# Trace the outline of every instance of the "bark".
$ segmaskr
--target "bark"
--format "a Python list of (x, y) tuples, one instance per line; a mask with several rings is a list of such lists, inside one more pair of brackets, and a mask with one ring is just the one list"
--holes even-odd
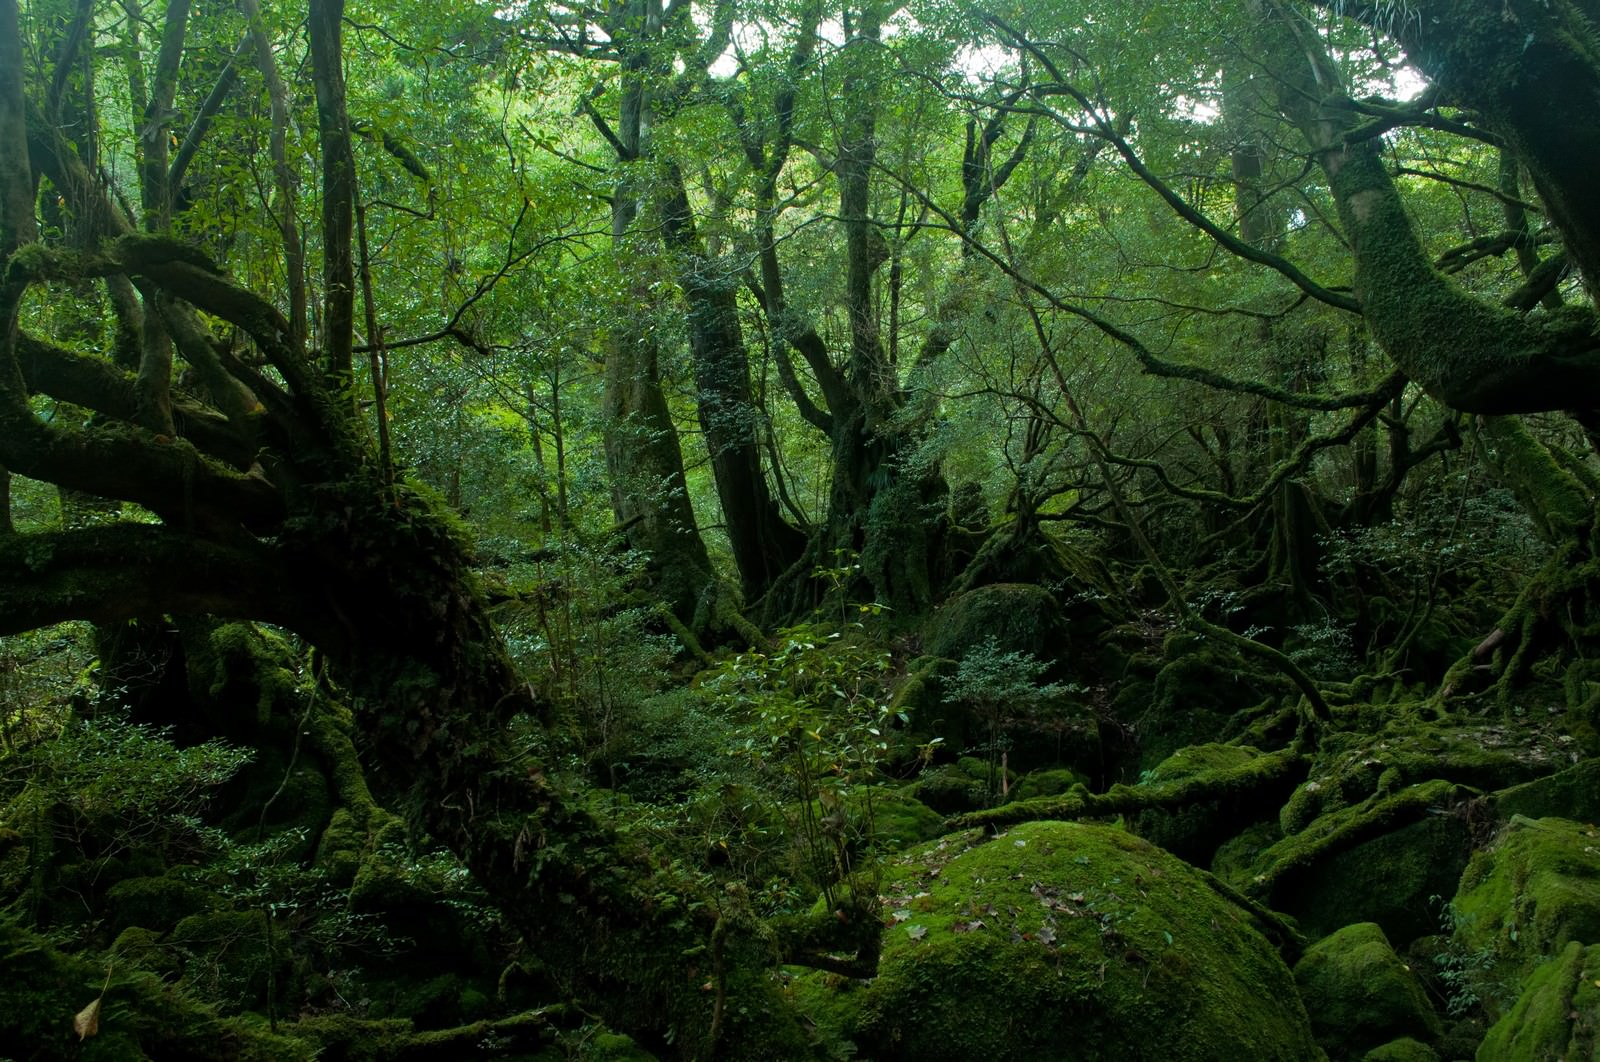
[(765, 416), (756, 406), (750, 388), (748, 354), (742, 333), (736, 296), (741, 278), (727, 266), (708, 257), (700, 243), (681, 172), (675, 164), (667, 166), (660, 203), (663, 233), (679, 264), (679, 282), (688, 310), (689, 337), (695, 370), (698, 418), (705, 435), (725, 524), (746, 601), (757, 601), (802, 554), (806, 545), (806, 535), (785, 521), (768, 486), (760, 453)]
[(1566, 248), (1593, 292), (1600, 288), (1600, 200), (1593, 195), (1594, 174), (1600, 170), (1600, 57), (1595, 26), (1600, 10), (1586, 0), (1509, 0), (1495, 5), (1468, 0), (1416, 0), (1405, 6), (1405, 17), (1385, 16), (1390, 5), (1371, 3), (1346, 6), (1349, 15), (1398, 39), (1409, 57), (1441, 91), (1444, 102), (1473, 111), (1477, 122), (1497, 136), (1527, 165), (1552, 221), (1560, 229)]
[[(639, 279), (617, 307), (605, 351), (605, 450), (615, 516), (630, 545), (648, 558), (655, 594), (688, 629), (703, 627), (702, 603), (713, 581), (712, 570), (689, 497), (679, 440), (662, 385), (657, 336), (648, 315), (654, 310), (647, 282)], [(619, 261), (636, 252), (644, 238), (633, 230), (648, 190), (629, 166), (648, 155), (653, 112), (650, 84), (655, 60), (652, 48), (662, 28), (660, 0), (628, 0), (612, 35), (624, 50), (624, 80), (619, 114), (615, 129), (590, 107), (588, 114), (616, 151), (619, 177), (612, 199), (612, 247)]]

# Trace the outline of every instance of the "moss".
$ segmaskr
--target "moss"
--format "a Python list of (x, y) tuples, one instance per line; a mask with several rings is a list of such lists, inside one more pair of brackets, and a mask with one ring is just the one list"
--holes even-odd
[(1320, 1057), (1288, 971), (1243, 910), (1227, 902), (1192, 868), (1131, 834), (1100, 825), (1030, 822), (986, 843), (980, 831), (946, 837), (887, 868), (883, 882), (888, 922), (878, 977), (860, 989), (857, 1037), (866, 1055), (879, 1059), (1053, 1059), (1069, 1062), (1147, 1057), (1173, 1060), (1310, 1059)]
[(941, 815), (913, 796), (900, 792), (877, 790), (872, 795), (872, 807), (874, 838), (880, 848), (893, 851), (939, 836), (943, 831), (943, 820)]
[(1600, 944), (1587, 947), (1573, 940), (1554, 958), (1540, 966), (1527, 978), (1522, 993), (1514, 1005), (1488, 1032), (1477, 1053), (1478, 1062), (1575, 1062), (1600, 1058)]
[(585, 1041), (577, 1057), (588, 1062), (655, 1062), (656, 1056), (646, 1051), (628, 1036), (616, 1032), (601, 1031)]
[(1439, 1062), (1440, 1057), (1432, 1047), (1410, 1037), (1403, 1037), (1379, 1046), (1366, 1053), (1361, 1062)]
[(1442, 1034), (1442, 1025), (1429, 1003), (1420, 980), (1396, 954), (1379, 926), (1369, 922), (1346, 926), (1312, 945), (1292, 970), (1308, 1010), (1315, 1036), (1334, 1062), (1359, 1059), (1364, 1052), (1399, 1036), (1414, 1035), (1431, 1041)]
[(1082, 775), (1067, 768), (1054, 768), (1029, 772), (1017, 781), (1010, 791), (1012, 800), (1023, 800), (1067, 794), (1074, 786), (1086, 786), (1088, 780)]
[(947, 764), (926, 771), (906, 789), (907, 793), (940, 815), (950, 815), (975, 810), (983, 806), (987, 786), (982, 779), (975, 779), (955, 765)]
[(128, 878), (114, 884), (106, 893), (113, 928), (119, 930), (134, 926), (160, 931), (171, 929), (182, 919), (207, 909), (211, 904), (211, 897), (206, 891), (190, 883), (169, 876)]
[[(313, 1057), (308, 1047), (290, 1038), (277, 1036), (244, 1020), (219, 1017), (213, 1010), (192, 1000), (184, 990), (134, 966), (128, 957), (105, 961), (71, 957), (7, 919), (0, 916), (0, 956), (4, 956), (4, 976), (0, 978), (0, 1053), (24, 1046), (31, 1060), (174, 1058), (242, 1062), (299, 1062)], [(73, 1016), (102, 994), (100, 1034), (80, 1044), (72, 1029)]]
[(1360, 803), (1372, 796), (1396, 792), (1403, 786), (1439, 779), (1491, 791), (1547, 775), (1567, 759), (1567, 752), (1553, 736), (1532, 727), (1494, 723), (1420, 723), (1404, 719), (1374, 733), (1365, 729), (1325, 736), (1307, 781), (1293, 794), (1279, 815), (1285, 835), (1298, 833), (1319, 816)]
[(1535, 820), (1514, 816), (1496, 843), (1475, 855), (1463, 874), (1454, 901), (1456, 942), (1468, 953), (1486, 949), (1494, 956), (1494, 972), (1502, 981), (1515, 982), (1547, 957), (1562, 951), (1569, 942), (1600, 942), (1600, 828), (1555, 818)]
[(1320, 936), (1357, 921), (1376, 921), (1392, 941), (1406, 943), (1433, 930), (1437, 924), (1437, 902), (1428, 899), (1453, 891), (1471, 842), (1465, 820), (1443, 813), (1461, 793), (1443, 781), (1428, 783), (1322, 816), (1299, 835), (1287, 837), (1261, 851), (1252, 867), (1230, 882), (1296, 917), (1309, 935)]
[(1168, 786), (1188, 782), (1204, 785), (1207, 779), (1243, 779), (1259, 777), (1263, 784), (1260, 788), (1242, 784), (1223, 790), (1216, 799), (1200, 800), (1182, 807), (1141, 811), (1134, 823), (1138, 833), (1193, 864), (1206, 865), (1218, 848), (1245, 825), (1264, 816), (1293, 790), (1299, 774), (1274, 779), (1258, 769), (1270, 766), (1257, 748), (1215, 743), (1209, 743), (1181, 748), (1146, 774), (1140, 787)]
[(1140, 767), (1151, 770), (1184, 748), (1202, 745), (1230, 735), (1225, 731), (1241, 707), (1261, 702), (1264, 690), (1249, 678), (1250, 669), (1234, 654), (1208, 646), (1194, 636), (1185, 633), (1168, 637), (1164, 650), (1168, 658), (1155, 677), (1152, 687), (1143, 695), (1134, 686), (1117, 697), (1114, 706), (1117, 716), (1137, 729), (1140, 741)]
[(933, 656), (957, 659), (992, 638), (1002, 652), (1026, 652), (1042, 660), (1054, 659), (1063, 650), (1059, 603), (1049, 592), (1034, 584), (1000, 583), (981, 587), (953, 597), (931, 616), (924, 628), (924, 645)]
[(1600, 822), (1600, 759), (1589, 759), (1554, 774), (1502, 790), (1491, 795), (1490, 804), (1499, 815), (1506, 818), (1515, 815), (1537, 818), (1552, 816), (1578, 820)]
[(275, 1007), (280, 1000), (292, 996), (290, 970), (280, 928), (270, 926), (262, 911), (214, 911), (193, 915), (178, 922), (166, 940), (170, 949), (182, 958), (183, 981), (187, 986), (208, 998), (235, 1001), (250, 1009), (268, 1010), (269, 999)]

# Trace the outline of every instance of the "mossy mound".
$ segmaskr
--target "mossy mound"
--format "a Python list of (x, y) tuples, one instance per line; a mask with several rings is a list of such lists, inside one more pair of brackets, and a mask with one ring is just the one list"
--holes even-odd
[(1518, 814), (1531, 818), (1561, 817), (1582, 821), (1600, 822), (1600, 759), (1589, 759), (1554, 774), (1502, 790), (1491, 795), (1490, 801), (1497, 814), (1505, 818)]
[[(1294, 916), (1307, 934), (1316, 939), (1354, 921), (1376, 922), (1390, 940), (1403, 946), (1439, 929), (1439, 898), (1452, 893), (1467, 862), (1471, 841), (1469, 827), (1460, 817), (1442, 814), (1432, 814), (1331, 856), (1311, 872), (1294, 876), (1274, 893), (1273, 906)], [(1248, 877), (1240, 885), (1248, 888)]]
[(1478, 1062), (1592, 1062), (1600, 1057), (1600, 945), (1585, 946), (1575, 941), (1568, 943), (1558, 956), (1540, 966), (1529, 976), (1515, 1005), (1489, 1030), (1476, 1055)]
[(924, 630), (924, 643), (928, 654), (956, 660), (983, 642), (994, 640), (1001, 652), (1026, 652), (1042, 660), (1053, 659), (1064, 649), (1060, 607), (1054, 596), (1039, 586), (1025, 583), (998, 583), (981, 587), (949, 599), (929, 620)]
[(1570, 942), (1600, 943), (1600, 828), (1556, 818), (1533, 820), (1514, 815), (1495, 844), (1475, 855), (1462, 876), (1454, 901), (1456, 942), (1464, 951), (1487, 950), (1494, 958), (1495, 971), (1504, 982), (1514, 983), (1548, 957), (1561, 952)]
[(184, 918), (206, 910), (213, 900), (205, 890), (191, 883), (167, 876), (127, 878), (114, 884), (107, 892), (107, 901), (113, 929), (120, 930), (135, 926), (157, 931), (169, 930)]
[(886, 790), (877, 790), (872, 793), (872, 818), (874, 841), (882, 849), (894, 851), (937, 837), (943, 832), (943, 819), (941, 815), (910, 794)]
[(878, 977), (855, 992), (860, 1004), (856, 1037), (865, 1054), (878, 1060), (1047, 1060), (1094, 1062), (1143, 1057), (1171, 1060), (1314, 1059), (1321, 1057), (1288, 970), (1242, 909), (1222, 898), (1200, 873), (1135, 835), (1104, 826), (1036, 821), (989, 841), (978, 831), (950, 836), (916, 851), (884, 872), (887, 927)]
[(1403, 1037), (1372, 1049), (1363, 1056), (1362, 1062), (1440, 1062), (1440, 1057), (1434, 1049), (1426, 1044), (1409, 1037)]
[(1023, 800), (1065, 794), (1077, 785), (1088, 785), (1088, 779), (1078, 772), (1065, 768), (1053, 768), (1032, 771), (1021, 777), (1010, 790), (1011, 800)]
[(1441, 1022), (1431, 1007), (1419, 979), (1396, 954), (1379, 926), (1373, 923), (1358, 923), (1336, 931), (1310, 947), (1292, 971), (1307, 1007), (1317, 1039), (1334, 1062), (1360, 1059), (1366, 1052), (1398, 1037), (1411, 1036), (1433, 1041), (1443, 1033)]
[[(1134, 821), (1137, 832), (1172, 853), (1196, 865), (1206, 865), (1220, 846), (1246, 826), (1267, 816), (1295, 787), (1292, 780), (1269, 787), (1250, 789), (1220, 799), (1195, 802), (1177, 810), (1153, 809), (1141, 812)], [(1140, 784), (1184, 781), (1224, 772), (1239, 771), (1262, 757), (1261, 751), (1253, 747), (1208, 743), (1180, 749), (1145, 774)]]
[(971, 776), (956, 764), (946, 764), (924, 771), (917, 780), (906, 787), (905, 792), (938, 814), (947, 816), (980, 809), (984, 806), (987, 786), (983, 779)]
[(1238, 735), (1234, 724), (1242, 710), (1262, 702), (1266, 689), (1250, 679), (1250, 669), (1235, 655), (1208, 645), (1190, 635), (1170, 636), (1163, 649), (1163, 661), (1151, 684), (1128, 682), (1113, 700), (1113, 715), (1138, 732), (1140, 768), (1153, 769), (1183, 749)]

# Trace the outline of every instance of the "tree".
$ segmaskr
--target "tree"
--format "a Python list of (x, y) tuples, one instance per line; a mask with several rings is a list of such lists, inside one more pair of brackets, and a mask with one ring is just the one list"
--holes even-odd
[[(668, 1029), (683, 1056), (794, 1057), (801, 1038), (764, 975), (782, 946), (758, 927), (737, 897), (706, 894), (693, 877), (621, 848), (608, 829), (545, 775), (534, 750), (506, 748), (506, 723), (515, 716), (549, 719), (513, 671), (471, 568), (472, 552), (453, 519), (405, 481), (393, 479), (361, 427), (351, 385), (358, 275), (354, 208), (359, 178), (345, 98), (342, 2), (315, 0), (309, 6), (309, 44), (322, 168), (320, 223), (312, 229), (323, 265), (315, 338), (274, 301), (235, 282), (209, 254), (171, 234), (183, 221), (181, 186), (169, 180), (166, 200), (149, 189), (171, 173), (144, 156), (146, 225), (141, 227), (50, 117), (40, 86), (67, 81), (78, 60), (68, 47), (65, 68), (28, 68), (21, 60), (22, 27), (49, 34), (9, 0), (0, 9), (0, 179), (5, 275), (0, 287), (0, 460), (16, 474), (122, 502), (127, 518), (74, 530), (7, 532), (0, 540), (0, 634), (74, 618), (108, 622), (153, 612), (247, 618), (280, 624), (314, 644), (341, 668), (355, 699), (368, 770), (417, 826), (454, 850), (510, 918), (623, 1026), (660, 1047)], [(104, 283), (114, 304), (124, 279), (141, 295), (118, 308), (147, 320), (135, 373), (30, 329), (39, 293)], [(173, 107), (149, 106), (140, 143), (161, 140), (179, 110), (228, 93), (237, 69), (207, 87), (188, 82), (181, 41), (194, 22), (186, 2), (175, 0), (165, 8), (159, 82), (174, 79)], [(42, 232), (36, 215), (55, 205), (69, 221), (74, 247)], [(47, 398), (91, 414), (82, 426), (40, 415), (34, 400)], [(190, 373), (179, 378), (158, 332), (164, 329)], [(79, 94), (79, 127), (99, 135)], [(150, 417), (169, 401), (171, 423)]]

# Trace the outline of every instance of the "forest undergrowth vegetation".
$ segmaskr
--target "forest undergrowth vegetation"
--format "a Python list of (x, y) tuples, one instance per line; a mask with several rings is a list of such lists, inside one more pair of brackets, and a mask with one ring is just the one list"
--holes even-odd
[(1101, 4), (652, 0), (500, 5), (324, 0), (0, 0), (0, 1060), (876, 1060), (1124, 1059), (1538, 1062), (1595, 1055), (1600, 1019), (1600, 219), (1590, 187), (1600, 164), (1600, 45), (1582, 0)]

